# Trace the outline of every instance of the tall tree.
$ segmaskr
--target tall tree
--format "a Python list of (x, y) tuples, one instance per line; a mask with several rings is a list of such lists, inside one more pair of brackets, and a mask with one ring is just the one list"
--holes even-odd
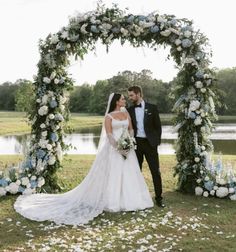
[(218, 112), (221, 114), (225, 114), (234, 115), (236, 114), (236, 101), (235, 97), (236, 91), (236, 67), (232, 68), (228, 68), (224, 69), (218, 71), (216, 77), (218, 81), (219, 92), (220, 94), (221, 103), (225, 105), (224, 107), (218, 108)]
[(10, 82), (4, 82), (0, 87), (0, 110), (11, 110), (9, 111), (15, 110), (15, 94), (18, 88), (18, 85), (14, 84)]
[(16, 83), (18, 86), (18, 88), (15, 94), (15, 110), (29, 113), (31, 110), (33, 103), (35, 99), (35, 95), (33, 86), (31, 81), (23, 79), (20, 79), (16, 81)]
[(81, 86), (76, 86), (72, 92), (70, 98), (70, 108), (71, 112), (89, 112), (90, 108), (90, 101), (92, 93), (92, 87), (88, 84), (84, 84)]

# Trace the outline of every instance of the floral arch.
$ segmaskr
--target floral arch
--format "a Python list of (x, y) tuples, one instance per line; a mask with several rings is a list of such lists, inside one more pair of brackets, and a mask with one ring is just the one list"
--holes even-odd
[(170, 55), (179, 67), (178, 82), (174, 91), (176, 102), (173, 109), (176, 113), (175, 122), (175, 127), (178, 133), (177, 147), (176, 151), (177, 161), (175, 172), (178, 176), (179, 188), (182, 191), (193, 193), (198, 182), (203, 183), (205, 177), (210, 175), (207, 166), (207, 154), (213, 147), (209, 138), (212, 128), (211, 120), (216, 118), (214, 103), (214, 81), (212, 77), (212, 72), (209, 68), (209, 60), (211, 53), (207, 51), (207, 38), (201, 33), (193, 29), (192, 22), (186, 19), (178, 19), (171, 15), (161, 15), (152, 13), (147, 16), (128, 14), (114, 5), (111, 9), (100, 6), (94, 11), (70, 18), (68, 26), (64, 27), (55, 34), (49, 34), (45, 41), (41, 41), (39, 46), (41, 58), (38, 64), (38, 72), (34, 82), (36, 98), (33, 111), (30, 117), (32, 124), (32, 139), (29, 153), (20, 167), (21, 172), (16, 176), (15, 180), (1, 178), (0, 189), (0, 194), (23, 192), (25, 194), (43, 190), (48, 191), (57, 189), (56, 171), (61, 166), (62, 152), (66, 147), (63, 141), (64, 133), (63, 129), (64, 121), (68, 120), (67, 98), (66, 93), (73, 85), (73, 81), (68, 76), (66, 68), (70, 63), (69, 56), (73, 56), (81, 58), (90, 50), (94, 50), (96, 41), (100, 39), (107, 49), (114, 40), (119, 39), (122, 45), (128, 40), (133, 47), (148, 46), (155, 49), (160, 45), (170, 47)]

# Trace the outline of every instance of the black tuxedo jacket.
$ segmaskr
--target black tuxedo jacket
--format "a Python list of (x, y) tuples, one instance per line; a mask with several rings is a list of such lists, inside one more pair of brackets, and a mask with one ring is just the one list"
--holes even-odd
[[(156, 106), (152, 104), (145, 102), (144, 115), (144, 127), (145, 133), (150, 144), (153, 147), (161, 144), (161, 136), (162, 132), (161, 123), (159, 115), (159, 113)], [(137, 130), (137, 124), (135, 112), (135, 108), (136, 107), (132, 106), (128, 108), (128, 111), (130, 115), (134, 131), (134, 135), (136, 138)]]

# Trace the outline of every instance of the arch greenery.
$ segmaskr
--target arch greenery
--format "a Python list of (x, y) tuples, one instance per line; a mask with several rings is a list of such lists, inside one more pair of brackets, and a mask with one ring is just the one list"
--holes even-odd
[(25, 194), (37, 191), (52, 191), (58, 188), (56, 176), (56, 172), (61, 166), (62, 152), (66, 147), (63, 141), (64, 134), (63, 127), (68, 118), (69, 112), (66, 105), (68, 100), (67, 93), (73, 86), (73, 82), (67, 73), (70, 55), (82, 59), (87, 52), (95, 49), (96, 42), (100, 40), (108, 49), (114, 40), (120, 40), (121, 44), (128, 42), (134, 47), (148, 46), (155, 50), (160, 46), (169, 47), (171, 56), (179, 69), (178, 82), (174, 91), (176, 102), (173, 109), (176, 113), (175, 122), (175, 128), (178, 133), (178, 139), (176, 145), (177, 164), (175, 168), (175, 174), (178, 175), (179, 190), (193, 193), (197, 185), (204, 186), (205, 178), (213, 176), (206, 167), (208, 152), (212, 151), (213, 147), (209, 137), (212, 130), (212, 120), (216, 118), (214, 103), (215, 98), (213, 73), (209, 68), (211, 53), (208, 48), (208, 40), (202, 33), (193, 29), (192, 22), (186, 19), (178, 19), (172, 15), (161, 15), (154, 13), (147, 15), (134, 15), (119, 9), (115, 4), (111, 9), (100, 5), (96, 10), (70, 18), (69, 24), (55, 34), (49, 34), (44, 41), (40, 41), (39, 48), (41, 57), (38, 66), (38, 73), (34, 81), (36, 98), (33, 111), (30, 117), (32, 125), (32, 138), (29, 153), (24, 162), (17, 167), (13, 167), (8, 170), (8, 174), (0, 174), (0, 194), (23, 192)]

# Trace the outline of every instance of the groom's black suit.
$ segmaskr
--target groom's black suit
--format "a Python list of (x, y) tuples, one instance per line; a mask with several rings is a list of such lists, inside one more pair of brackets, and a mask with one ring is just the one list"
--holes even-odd
[(141, 170), (142, 168), (143, 159), (145, 155), (145, 157), (150, 169), (152, 176), (156, 197), (157, 201), (162, 199), (162, 183), (159, 165), (159, 158), (157, 150), (157, 146), (161, 144), (161, 135), (162, 131), (160, 117), (156, 106), (152, 104), (145, 102), (144, 115), (143, 125), (146, 136), (146, 138), (137, 137), (137, 123), (135, 110), (135, 106), (128, 107), (128, 112), (129, 112), (134, 130), (134, 134), (137, 142), (137, 146), (136, 153), (139, 164)]

